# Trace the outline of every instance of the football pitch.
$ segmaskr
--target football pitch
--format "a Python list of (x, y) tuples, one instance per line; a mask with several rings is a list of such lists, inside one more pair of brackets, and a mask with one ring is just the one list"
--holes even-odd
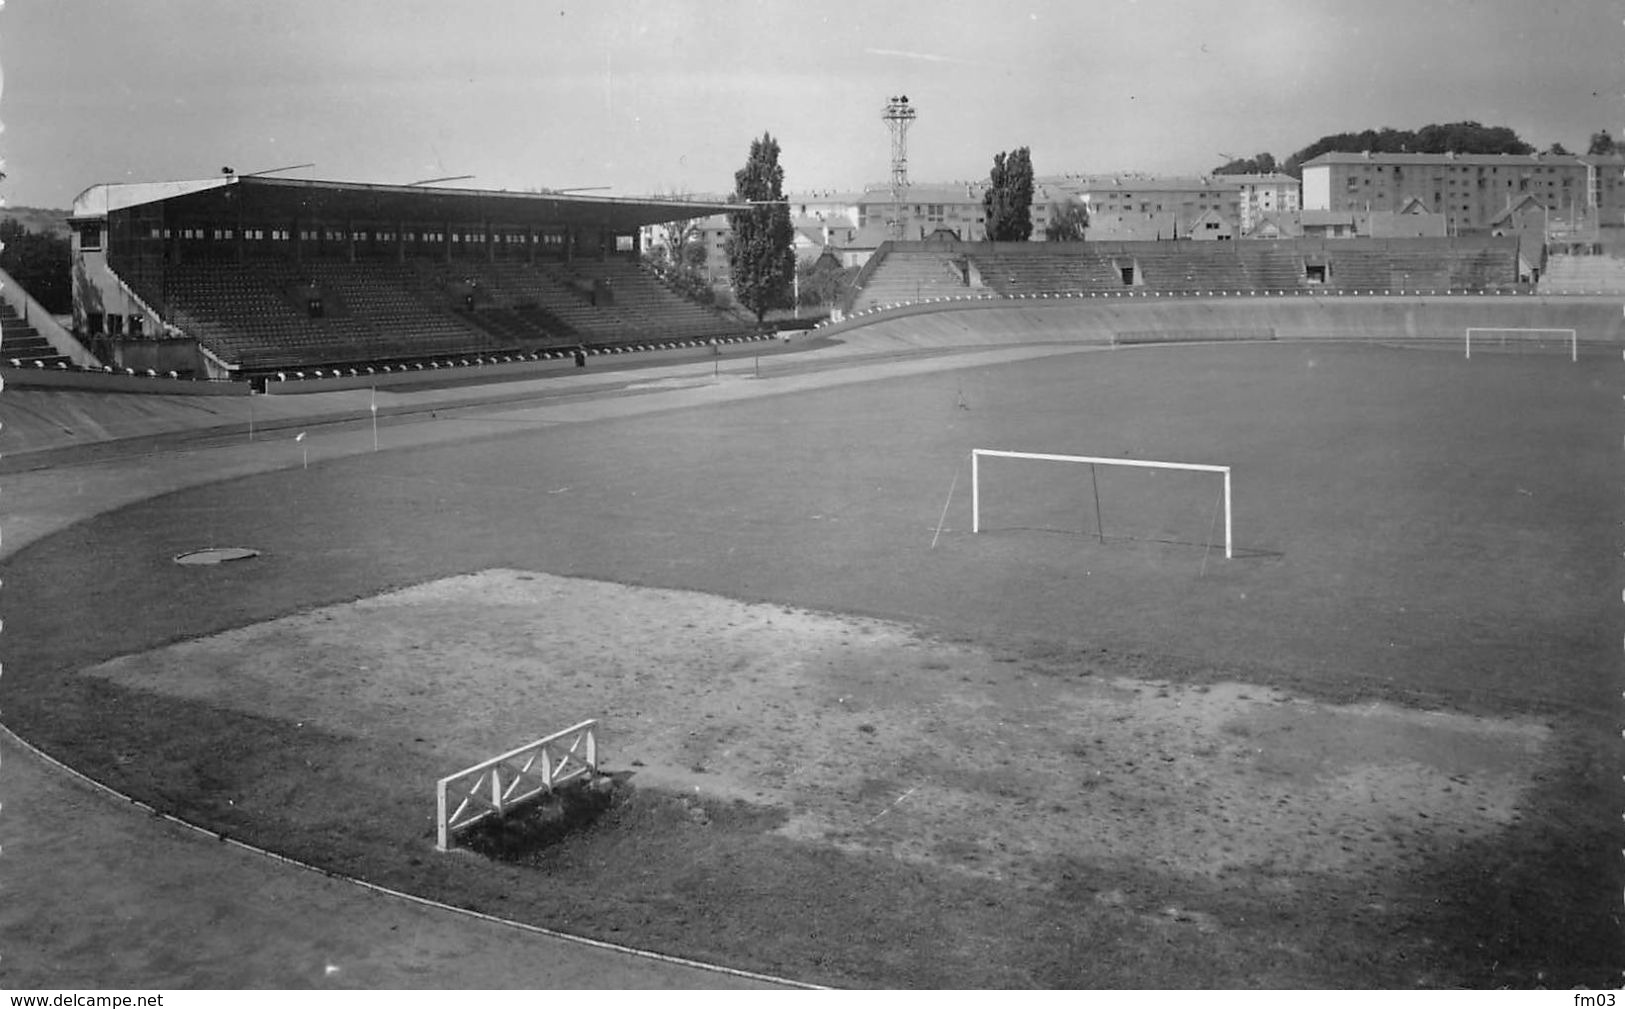
[[(476, 423), (464, 441), (355, 455), (198, 487), (106, 513), (25, 549), (5, 564), (7, 723), (68, 763), (164, 810), (324, 867), (451, 903), (617, 942), (823, 983), (875, 986), (1595, 986), (1617, 984), (1620, 960), (1616, 690), (1619, 565), (1617, 386), (1598, 359), (1329, 344), (1148, 347), (1069, 354), (573, 423)], [(484, 839), (484, 854), (433, 851), (433, 779), (584, 718), (600, 718), (613, 801), (555, 829)], [(1214, 475), (984, 459), (978, 534), (970, 532), (973, 448), (1231, 466), (1234, 557), (1224, 558)], [(254, 560), (203, 569), (172, 564), (173, 555), (215, 543), (261, 550)]]

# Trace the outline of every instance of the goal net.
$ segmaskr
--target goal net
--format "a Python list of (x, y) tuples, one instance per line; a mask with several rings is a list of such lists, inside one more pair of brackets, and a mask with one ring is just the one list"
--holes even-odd
[(1100, 541), (1137, 540), (1196, 546), (1223, 544), (1225, 558), (1232, 557), (1231, 467), (1216, 465), (981, 449), (972, 451), (972, 532), (1024, 529), (1087, 535)]
[(1470, 360), (1475, 350), (1482, 352), (1566, 352), (1575, 362), (1578, 356), (1577, 330), (1570, 328), (1518, 328), (1470, 327), (1466, 329), (1465, 356)]

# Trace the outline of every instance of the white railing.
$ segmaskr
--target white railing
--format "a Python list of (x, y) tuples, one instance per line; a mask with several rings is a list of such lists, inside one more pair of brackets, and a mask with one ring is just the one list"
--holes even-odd
[(596, 719), (591, 719), (438, 780), (437, 785), (437, 849), (449, 851), (452, 834), (490, 816), (502, 816), (518, 806), (555, 791), (560, 784), (597, 773)]

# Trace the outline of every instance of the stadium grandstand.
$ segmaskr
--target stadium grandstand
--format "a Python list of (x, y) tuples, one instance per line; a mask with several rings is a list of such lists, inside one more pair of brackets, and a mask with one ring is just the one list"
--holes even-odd
[(1476, 294), (1527, 291), (1528, 264), (1520, 257), (1520, 238), (1488, 235), (1438, 239), (1310, 239), (1244, 242), (1158, 242), (1008, 243), (894, 242), (883, 245), (858, 276), (849, 311), (859, 313), (896, 305), (948, 298), (1146, 295), (1193, 296), (1286, 296), (1310, 294)]
[[(717, 220), (738, 207), (715, 201), (633, 199), (550, 192), (527, 193), (224, 175), (197, 181), (93, 185), (75, 200), (72, 214), (74, 303), (71, 335), (36, 307), (8, 301), (3, 326), (11, 368), (231, 381), (354, 378), (408, 370), (696, 346), (761, 338), (749, 320), (691, 300), (643, 264), (642, 247), (659, 224), (697, 218)], [(1544, 242), (1520, 232), (1403, 239), (1302, 237), (1265, 241), (1118, 241), (993, 243), (944, 237), (882, 243), (863, 267), (841, 312), (850, 315), (920, 302), (988, 298), (1574, 293), (1620, 290), (1625, 281), (1594, 277), (1593, 263), (1549, 262)]]
[(747, 322), (678, 294), (640, 264), (639, 231), (646, 225), (741, 209), (732, 205), (591, 196), (296, 180), (229, 174), (201, 181), (94, 185), (76, 197), (73, 209), (74, 328), (104, 369), (216, 380), (260, 380), (292, 370), (326, 374), (421, 367), (440, 361), (495, 361), (740, 340), (755, 335)]

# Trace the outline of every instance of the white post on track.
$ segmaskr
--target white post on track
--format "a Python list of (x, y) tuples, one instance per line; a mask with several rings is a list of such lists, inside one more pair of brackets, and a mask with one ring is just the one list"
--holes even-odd
[(972, 477), (972, 509), (973, 513), (972, 528), (973, 534), (978, 533), (980, 528), (979, 519), (979, 490), (980, 486), (979, 475), (979, 453), (973, 450), (971, 459)]
[(1231, 470), (1227, 466), (1223, 473), (1224, 513), (1225, 517), (1225, 555), (1227, 560), (1232, 558), (1232, 520), (1231, 497)]

